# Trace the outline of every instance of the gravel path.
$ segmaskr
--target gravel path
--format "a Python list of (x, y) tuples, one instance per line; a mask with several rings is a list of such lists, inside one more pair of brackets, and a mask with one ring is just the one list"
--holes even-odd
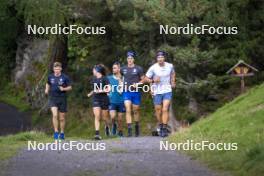
[[(204, 166), (186, 156), (174, 151), (160, 151), (159, 148), (161, 138), (155, 137), (141, 137), (137, 138), (130, 138), (114, 139), (103, 141), (106, 145), (106, 150), (102, 151), (79, 151), (75, 150), (69, 151), (60, 151), (62, 152), (47, 150), (49, 151), (29, 151), (26, 149), (21, 150), (19, 154), (10, 160), (6, 169), (5, 176), (135, 176), (137, 175), (144, 176), (209, 176), (218, 175), (208, 169)], [(88, 142), (95, 142), (93, 141), (82, 141), (83, 143)]]

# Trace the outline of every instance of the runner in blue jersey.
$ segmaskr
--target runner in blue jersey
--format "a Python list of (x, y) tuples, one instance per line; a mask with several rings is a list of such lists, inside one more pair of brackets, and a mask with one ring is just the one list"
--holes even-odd
[[(116, 135), (117, 131), (117, 126), (118, 128), (118, 136), (122, 137), (123, 136), (122, 125), (122, 119), (125, 112), (124, 99), (123, 99), (121, 87), (122, 83), (122, 76), (120, 72), (120, 64), (117, 62), (115, 62), (112, 67), (112, 70), (113, 74), (108, 76), (108, 79), (110, 83), (112, 89), (109, 95), (110, 101), (109, 112), (110, 110), (110, 116), (112, 120), (112, 134), (115, 135)], [(117, 117), (118, 126), (116, 123), (116, 115)]]

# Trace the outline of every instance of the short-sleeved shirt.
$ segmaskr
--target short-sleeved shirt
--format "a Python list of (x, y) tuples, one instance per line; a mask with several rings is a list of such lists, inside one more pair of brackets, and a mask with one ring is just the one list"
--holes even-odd
[[(100, 78), (93, 77), (91, 81), (91, 86), (93, 91), (98, 90), (104, 90), (106, 85), (109, 85), (109, 81), (107, 77), (105, 76), (104, 76)], [(108, 95), (107, 94), (106, 92), (101, 92), (103, 93), (94, 93), (93, 96), (94, 99), (99, 99)]]
[(133, 85), (135, 83), (141, 82), (140, 81), (142, 76), (144, 75), (142, 67), (136, 65), (133, 67), (123, 66), (121, 69), (121, 74), (123, 75), (124, 79), (124, 84), (128, 86)]
[(109, 81), (112, 89), (111, 90), (110, 95), (109, 93), (110, 103), (116, 104), (120, 104), (124, 102), (122, 94), (118, 92), (119, 81), (118, 80), (114, 75), (109, 75), (108, 78)]
[(156, 63), (150, 67), (146, 74), (147, 77), (153, 79), (154, 77), (158, 77), (160, 78), (160, 82), (158, 83), (153, 83), (153, 89), (154, 95), (158, 94), (162, 94), (167, 93), (172, 91), (171, 82), (171, 74), (174, 73), (174, 68), (172, 64), (166, 62), (165, 61), (164, 66), (161, 66), (157, 63)]
[(67, 87), (71, 85), (71, 82), (68, 76), (67, 75), (62, 73), (60, 76), (55, 76), (54, 74), (50, 74), (48, 77), (47, 83), (50, 87), (49, 95), (52, 97), (66, 97), (66, 91), (62, 91), (58, 88), (61, 86), (63, 87)]

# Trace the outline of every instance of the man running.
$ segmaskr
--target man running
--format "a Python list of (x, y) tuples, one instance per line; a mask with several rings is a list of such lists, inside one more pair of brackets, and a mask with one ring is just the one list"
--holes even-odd
[(156, 63), (150, 67), (146, 74), (145, 80), (148, 82), (152, 83), (153, 96), (153, 100), (155, 108), (155, 112), (157, 120), (158, 120), (160, 131), (160, 137), (164, 137), (168, 136), (167, 123), (168, 125), (169, 117), (169, 108), (172, 97), (172, 88), (175, 88), (176, 85), (175, 80), (175, 73), (173, 65), (171, 63), (165, 62), (165, 52), (161, 51), (157, 52), (156, 57), (157, 63)]
[[(71, 82), (68, 76), (62, 73), (62, 64), (59, 62), (55, 62), (53, 65), (53, 73), (48, 76), (48, 79), (46, 84), (45, 93), (45, 94), (50, 96), (49, 97), (48, 105), (51, 110), (52, 114), (52, 119), (54, 130), (54, 139), (57, 140), (59, 139), (64, 140), (65, 138), (64, 132), (65, 124), (65, 115), (67, 111), (67, 99), (66, 92), (72, 90)], [(59, 125), (60, 127), (60, 134), (59, 131)]]
[(128, 51), (127, 54), (127, 65), (121, 68), (121, 73), (124, 77), (124, 89), (123, 96), (125, 104), (126, 112), (126, 120), (128, 128), (128, 137), (132, 137), (132, 112), (133, 112), (135, 124), (135, 137), (139, 136), (139, 107), (141, 100), (141, 94), (139, 90), (138, 89), (138, 85), (143, 82), (144, 75), (142, 67), (135, 65), (134, 61), (135, 55), (136, 54), (132, 51)]
[[(109, 95), (110, 100), (110, 104), (109, 108), (110, 112), (110, 116), (112, 120), (112, 134), (116, 136), (117, 128), (118, 127), (118, 136), (123, 137), (122, 124), (122, 118), (125, 112), (125, 109), (124, 100), (122, 96), (122, 92), (120, 89), (120, 85), (123, 84), (122, 81), (122, 76), (120, 72), (120, 64), (117, 62), (115, 62), (112, 67), (112, 70), (113, 74), (107, 77), (110, 83), (112, 89)], [(117, 115), (117, 120), (118, 124), (117, 126), (116, 121), (115, 119)]]

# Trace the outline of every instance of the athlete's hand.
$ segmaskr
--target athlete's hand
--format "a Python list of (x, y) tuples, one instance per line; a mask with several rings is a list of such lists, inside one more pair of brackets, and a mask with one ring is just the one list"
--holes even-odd
[(159, 83), (160, 81), (160, 77), (157, 76), (153, 78), (154, 83)]
[(64, 88), (61, 86), (59, 86), (60, 91), (64, 91)]

